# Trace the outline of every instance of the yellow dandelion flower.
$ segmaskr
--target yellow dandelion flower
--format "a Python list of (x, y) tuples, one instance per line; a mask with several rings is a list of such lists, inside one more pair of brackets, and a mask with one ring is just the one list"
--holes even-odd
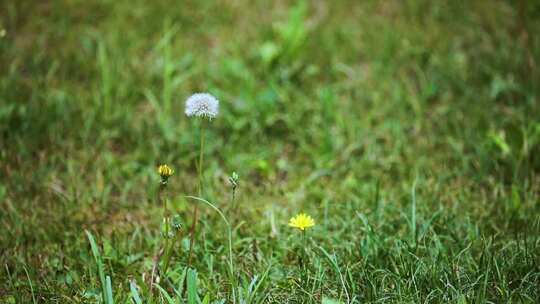
[(314, 219), (310, 216), (304, 213), (301, 213), (296, 216), (291, 218), (288, 225), (291, 227), (297, 228), (303, 231), (307, 228), (314, 227), (315, 223)]
[(161, 177), (163, 178), (167, 178), (173, 175), (174, 171), (173, 169), (168, 166), (169, 165), (163, 164), (165, 165), (160, 165), (158, 168), (158, 172)]

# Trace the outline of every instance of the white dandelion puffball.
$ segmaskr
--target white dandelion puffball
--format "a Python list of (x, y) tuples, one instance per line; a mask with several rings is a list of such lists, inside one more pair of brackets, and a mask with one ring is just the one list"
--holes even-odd
[(211, 119), (217, 116), (219, 109), (219, 100), (212, 95), (208, 93), (195, 93), (189, 97), (186, 101), (185, 114), (189, 117), (193, 116), (200, 117), (206, 117)]

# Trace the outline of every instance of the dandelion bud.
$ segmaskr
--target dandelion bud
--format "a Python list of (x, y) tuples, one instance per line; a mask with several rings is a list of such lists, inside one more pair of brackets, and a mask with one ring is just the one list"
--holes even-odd
[(171, 225), (172, 229), (178, 232), (179, 231), (182, 229), (182, 225), (180, 216), (178, 215), (174, 215), (171, 220)]
[(229, 176), (229, 181), (234, 191), (238, 186), (239, 180), (239, 177), (237, 173), (235, 172), (234, 171), (230, 177)]
[(169, 177), (173, 175), (174, 171), (173, 169), (168, 166), (169, 165), (163, 164), (165, 165), (160, 165), (158, 168), (158, 172), (161, 177), (161, 183), (164, 185), (166, 185)]

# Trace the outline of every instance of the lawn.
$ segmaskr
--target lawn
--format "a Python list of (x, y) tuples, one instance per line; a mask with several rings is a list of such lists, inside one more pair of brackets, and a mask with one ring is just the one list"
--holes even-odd
[[(269, 1), (9, 0), (0, 2), (0, 303), (326, 303), (540, 303), (540, 3), (531, 0), (501, 1), (371, 1)], [(206, 117), (186, 114), (186, 100), (196, 92), (207, 92), (219, 99), (219, 112)], [(303, 213), (312, 217), (314, 225), (303, 230), (289, 225), (291, 218)], [(310, 220), (297, 222), (302, 229)]]

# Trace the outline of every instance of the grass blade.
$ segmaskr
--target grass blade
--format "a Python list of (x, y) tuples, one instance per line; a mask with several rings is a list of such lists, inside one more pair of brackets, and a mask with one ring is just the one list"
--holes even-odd
[(176, 304), (173, 298), (169, 295), (167, 291), (163, 289), (160, 285), (156, 284), (153, 285), (159, 290), (162, 295), (167, 301), (167, 303), (172, 304)]
[(335, 256), (336, 255), (330, 255), (324, 248), (320, 247), (318, 247), (330, 262), (330, 263), (338, 275), (339, 275), (343, 290), (345, 293), (347, 299), (347, 303), (349, 303), (350, 299), (346, 285)]
[(107, 276), (106, 279), (106, 289), (107, 299), (106, 303), (109, 304), (114, 304), (113, 294), (112, 289), (112, 284), (110, 276)]
[(26, 268), (27, 267), (23, 267), (26, 274), (27, 278), (31, 291), (32, 299), (34, 304), (38, 303), (37, 302), (36, 300), (34, 291), (32, 283), (28, 272)]
[(85, 230), (85, 232), (88, 238), (95, 261), (97, 265), (98, 270), (98, 274), (101, 284), (102, 294), (102, 298), (105, 303), (107, 303), (106, 288), (106, 282), (104, 272), (104, 268), (101, 256), (98, 247), (97, 243), (96, 243), (94, 238), (91, 233), (87, 230)]
[(411, 229), (412, 239), (414, 243), (414, 244), (416, 248), (417, 241), (416, 212), (416, 187), (418, 178), (415, 178), (415, 179), (412, 186), (411, 193), (411, 198), (412, 202), (411, 207)]
[(190, 269), (188, 270), (187, 281), (187, 286), (188, 304), (197, 304), (197, 298), (198, 300), (197, 291), (197, 274), (195, 270)]
[(134, 281), (131, 281), (130, 283), (130, 287), (132, 298), (132, 299), (135, 303), (136, 304), (141, 304), (143, 303), (141, 298), (138, 292), (137, 287)]
[(253, 303), (253, 300), (258, 290), (267, 277), (272, 266), (273, 265), (269, 265), (268, 267), (261, 277), (257, 279), (258, 278), (254, 278), (253, 283), (256, 279), (256, 283), (253, 289), (251, 290), (250, 291), (247, 303)]

